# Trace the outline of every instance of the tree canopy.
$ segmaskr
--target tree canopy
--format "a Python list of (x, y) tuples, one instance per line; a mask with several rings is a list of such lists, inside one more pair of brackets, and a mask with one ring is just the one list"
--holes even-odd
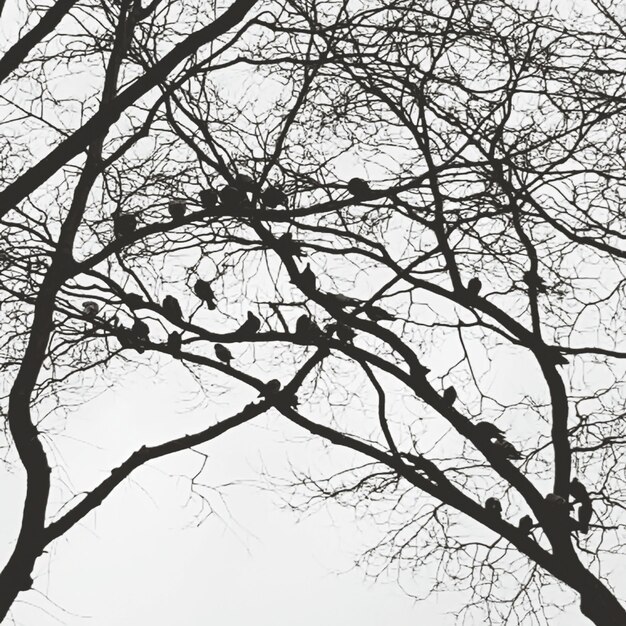
[[(549, 624), (549, 589), (556, 586), (578, 593), (581, 612), (595, 624), (626, 624), (626, 614), (607, 574), (623, 550), (624, 466), (624, 160), (626, 17), (611, 0), (582, 0), (574, 7), (503, 0), (447, 0), (371, 2), (237, 0), (224, 7), (174, 0), (73, 2), (36, 9), (19, 1), (4, 7), (0, 24), (17, 23), (0, 59), (3, 132), (0, 148), (0, 274), (5, 462), (23, 465), (27, 484), (20, 535), (0, 577), (0, 620), (20, 592), (32, 587), (32, 567), (45, 548), (90, 514), (141, 464), (199, 446), (267, 413), (349, 452), (352, 461), (331, 475), (316, 473), (314, 462), (294, 475), (294, 506), (326, 499), (384, 518), (384, 538), (365, 555), (374, 567), (394, 565), (409, 579), (430, 563), (438, 563), (435, 585), (467, 591), (460, 622), (478, 613), (491, 623)], [(226, 393), (238, 410), (194, 433), (140, 448), (85, 495), (68, 493), (60, 514), (49, 503), (61, 478), (50, 451), (72, 408), (103, 388), (113, 388), (138, 362), (156, 367), (174, 359), (216, 405)]]

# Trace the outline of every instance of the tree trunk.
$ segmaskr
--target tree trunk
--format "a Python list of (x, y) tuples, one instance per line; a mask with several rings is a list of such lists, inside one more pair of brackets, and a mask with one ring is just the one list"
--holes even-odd
[(598, 580), (588, 574), (584, 589), (580, 590), (580, 611), (597, 626), (626, 626), (626, 610), (611, 591)]

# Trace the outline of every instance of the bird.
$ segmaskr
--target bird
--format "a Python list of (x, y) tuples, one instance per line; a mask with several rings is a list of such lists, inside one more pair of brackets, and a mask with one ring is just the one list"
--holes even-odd
[(391, 314), (387, 311), (381, 307), (376, 306), (371, 304), (364, 308), (364, 311), (368, 318), (374, 321), (394, 321), (396, 318)]
[(178, 320), (182, 320), (183, 314), (179, 303), (177, 299), (171, 295), (167, 295), (163, 300), (162, 307), (167, 317), (169, 317)]
[(321, 331), (318, 325), (306, 315), (301, 315), (296, 322), (295, 334), (304, 340), (320, 337), (321, 335)]
[(215, 295), (210, 282), (202, 279), (198, 279), (195, 284), (193, 289), (195, 294), (201, 301), (206, 303), (209, 310), (214, 310), (216, 307), (215, 299)]
[(244, 173), (238, 173), (235, 178), (235, 184), (234, 182), (236, 188), (245, 192), (255, 192), (257, 188), (257, 184), (255, 180), (249, 175)]
[(563, 497), (553, 493), (550, 493), (546, 495), (544, 500), (547, 506), (556, 511), (562, 514), (567, 514), (567, 512), (570, 507), (567, 502)]
[(117, 238), (126, 238), (131, 236), (135, 232), (137, 225), (137, 217), (133, 214), (126, 214), (118, 213), (113, 216), (114, 233)]
[(149, 340), (149, 327), (146, 323), (139, 319), (136, 319), (133, 325), (131, 330), (133, 334), (137, 339), (144, 340)]
[(568, 365), (569, 361), (566, 357), (562, 355), (558, 347), (546, 346), (548, 358), (556, 365)]
[(299, 275), (299, 277), (303, 287), (306, 289), (310, 289), (312, 290), (316, 288), (316, 277), (314, 273), (311, 269), (309, 263)]
[(493, 451), (505, 458), (505, 459), (516, 460), (522, 459), (523, 457), (519, 451), (515, 447), (515, 446), (503, 438), (502, 438), (495, 441), (491, 443)]
[(175, 356), (180, 354), (182, 347), (182, 338), (180, 332), (174, 331), (168, 335), (167, 343), (167, 347)]
[(590, 500), (582, 503), (578, 510), (579, 529), (581, 533), (585, 534), (589, 532), (589, 525), (593, 512), (592, 504)]
[(474, 297), (478, 295), (482, 287), (482, 282), (478, 277), (474, 277), (469, 280), (467, 287), (467, 291), (470, 296)]
[(226, 347), (221, 344), (216, 344), (214, 348), (217, 358), (225, 364), (230, 365), (230, 363), (233, 358), (231, 353)]
[(570, 484), (570, 493), (572, 497), (575, 502), (580, 502), (584, 503), (590, 500), (588, 492), (585, 486), (575, 477)]
[(284, 254), (299, 258), (303, 256), (301, 244), (293, 239), (293, 235), (289, 232), (284, 232), (277, 240), (275, 246), (278, 251)]
[(218, 193), (221, 204), (228, 205), (228, 208), (241, 208), (247, 200), (246, 194), (236, 187), (230, 185), (226, 185), (219, 190)]
[(495, 425), (489, 422), (484, 421), (477, 423), (474, 427), (479, 436), (485, 439), (490, 441), (493, 439), (504, 439), (505, 433)]
[(124, 294), (123, 298), (128, 306), (132, 309), (142, 308), (144, 305), (144, 301), (142, 297), (138, 294), (132, 293)]
[(372, 192), (368, 182), (360, 178), (356, 177), (349, 180), (347, 184), (347, 189), (350, 194), (357, 199), (362, 199), (368, 197)]
[(502, 513), (502, 506), (499, 500), (493, 497), (491, 497), (486, 500), (485, 505), (485, 510), (500, 518)]
[(179, 220), (183, 218), (187, 210), (187, 206), (185, 200), (175, 199), (171, 199), (168, 204), (168, 211), (170, 215), (173, 220)]
[(261, 323), (260, 319), (251, 312), (247, 312), (247, 319), (241, 326), (236, 333), (243, 334), (255, 334), (260, 329)]
[(269, 208), (276, 208), (280, 206), (288, 207), (288, 196), (283, 190), (270, 184), (261, 194), (261, 199), (264, 205)]
[(518, 527), (523, 534), (528, 535), (532, 529), (533, 523), (533, 519), (529, 515), (525, 515), (519, 520)]
[(451, 406), (453, 405), (457, 397), (457, 392), (453, 386), (450, 386), (444, 390), (442, 398), (445, 403)]
[(213, 189), (205, 189), (200, 191), (199, 196), (201, 204), (204, 209), (211, 209), (215, 208), (219, 200), (219, 195), (217, 191)]
[(263, 395), (267, 396), (271, 396), (276, 394), (280, 391), (281, 387), (281, 382), (277, 379), (272, 379), (265, 384)]
[(82, 311), (84, 316), (90, 318), (94, 318), (98, 314), (99, 310), (99, 306), (96, 302), (92, 301), (85, 301), (82, 306)]

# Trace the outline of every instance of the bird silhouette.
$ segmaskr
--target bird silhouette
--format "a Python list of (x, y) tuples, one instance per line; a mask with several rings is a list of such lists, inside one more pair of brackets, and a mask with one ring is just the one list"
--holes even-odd
[(453, 386), (450, 386), (444, 390), (442, 397), (445, 403), (451, 406), (453, 405), (457, 397), (457, 392)]
[(149, 340), (149, 328), (148, 324), (139, 319), (136, 319), (133, 325), (131, 330), (133, 334), (137, 339), (142, 340)]
[(518, 527), (523, 534), (528, 535), (532, 529), (533, 523), (533, 519), (529, 515), (525, 515), (519, 520)]
[(478, 277), (474, 277), (469, 280), (467, 287), (467, 291), (470, 296), (474, 297), (478, 295), (482, 287), (482, 282)]
[(142, 297), (138, 294), (132, 293), (124, 294), (123, 298), (126, 304), (132, 309), (136, 309), (144, 307), (145, 303)]
[(280, 206), (288, 207), (288, 196), (283, 190), (271, 185), (270, 185), (261, 193), (261, 199), (264, 205), (269, 208), (276, 208)]
[(494, 497), (489, 497), (485, 502), (485, 509), (492, 514), (500, 519), (502, 512), (502, 507), (500, 501)]
[(118, 213), (113, 216), (114, 233), (117, 238), (126, 238), (131, 236), (135, 231), (137, 227), (137, 217), (133, 214), (126, 214)]
[(277, 379), (272, 379), (266, 383), (265, 387), (263, 392), (266, 397), (275, 395), (279, 392), (281, 388), (281, 382)]
[(96, 302), (92, 301), (85, 301), (82, 306), (82, 311), (84, 316), (88, 318), (92, 319), (98, 314), (99, 310), (99, 306)]
[(585, 486), (575, 477), (570, 484), (570, 493), (574, 501), (579, 502), (585, 502), (590, 500), (588, 492)]
[(519, 451), (515, 448), (515, 446), (503, 438), (501, 438), (491, 443), (491, 445), (494, 452), (506, 459), (513, 460), (518, 460), (523, 458)]
[(178, 356), (181, 352), (182, 346), (182, 338), (180, 332), (174, 331), (168, 335), (167, 344), (167, 348), (171, 351), (174, 356)]
[(170, 215), (173, 220), (178, 220), (182, 219), (185, 215), (187, 210), (187, 206), (185, 200), (173, 199), (168, 202), (168, 211)]
[(302, 286), (306, 289), (312, 290), (316, 288), (316, 277), (314, 273), (311, 269), (308, 263), (305, 268), (299, 275)]
[(246, 194), (235, 186), (227, 185), (219, 189), (218, 193), (221, 204), (225, 206), (228, 209), (241, 209), (247, 202), (247, 198)]
[(284, 232), (276, 241), (275, 246), (279, 253), (280, 253), (298, 258), (302, 258), (303, 254), (301, 244), (293, 239), (293, 235), (289, 232)]
[(474, 428), (480, 437), (490, 441), (490, 440), (495, 439), (504, 439), (505, 433), (495, 425), (489, 422), (483, 421), (476, 424)]
[(553, 493), (548, 493), (544, 500), (547, 507), (551, 510), (561, 515), (567, 515), (568, 510), (570, 506), (567, 501), (563, 497)]
[(246, 321), (244, 322), (238, 330), (237, 333), (242, 335), (249, 334), (253, 334), (257, 333), (261, 326), (261, 322), (259, 318), (252, 312), (248, 312)]
[(213, 189), (205, 189), (200, 191), (199, 196), (201, 204), (204, 209), (212, 209), (216, 207), (218, 203), (219, 199), (219, 195), (217, 191)]
[(235, 178), (235, 187), (240, 190), (244, 192), (248, 192), (252, 193), (255, 192), (258, 186), (256, 182), (250, 175), (243, 173), (238, 173)]
[(216, 344), (214, 348), (216, 356), (220, 361), (230, 366), (230, 363), (233, 358), (231, 353), (224, 345), (220, 344)]
[(177, 320), (182, 320), (183, 314), (179, 303), (177, 299), (171, 295), (167, 295), (164, 299), (162, 305), (164, 311), (167, 317)]
[(347, 184), (347, 189), (350, 194), (357, 199), (364, 199), (371, 195), (372, 191), (367, 181), (361, 178), (356, 177), (351, 179)]
[(344, 294), (336, 293), (327, 293), (325, 295), (331, 298), (335, 301), (337, 305), (341, 306), (342, 308), (350, 306), (356, 306), (360, 304), (360, 301)]
[(209, 310), (214, 310), (216, 307), (215, 299), (215, 295), (210, 282), (202, 279), (198, 279), (194, 286), (194, 293), (201, 301), (206, 303)]
[(306, 341), (318, 338), (322, 335), (321, 330), (317, 324), (306, 315), (301, 315), (296, 322), (295, 334), (303, 340)]

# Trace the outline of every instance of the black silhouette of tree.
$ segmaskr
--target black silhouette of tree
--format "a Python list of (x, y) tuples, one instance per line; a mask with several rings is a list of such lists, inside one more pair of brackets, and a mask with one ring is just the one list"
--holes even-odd
[[(294, 507), (331, 499), (370, 515), (383, 534), (364, 558), (373, 569), (394, 566), (404, 581), (436, 563), (433, 588), (466, 590), (468, 599), (459, 620), (479, 614), (490, 623), (547, 624), (555, 612), (555, 587), (578, 593), (581, 612), (596, 624), (626, 624), (626, 613), (606, 576), (623, 549), (624, 405), (624, 162), (622, 155), (626, 21), (617, 3), (592, 0), (560, 17), (558, 6), (494, 0), (355, 2), (295, 2), (264, 5), (245, 27), (242, 21), (252, 2), (236, 2), (215, 21), (199, 7), (151, 4), (149, 16), (139, 21), (127, 5), (91, 8), (105, 33), (72, 46), (61, 38), (33, 61), (42, 75), (18, 71), (28, 62), (23, 54), (3, 80), (9, 85), (31, 81), (42, 92), (12, 105), (11, 129), (44, 129), (56, 147), (40, 162), (34, 144), (7, 139), (3, 153), (3, 296), (8, 438), (28, 473), (28, 489), (21, 532), (13, 556), (0, 576), (3, 616), (19, 591), (30, 587), (32, 566), (44, 548), (91, 512), (133, 470), (151, 459), (199, 445), (268, 411), (351, 453), (354, 461), (329, 477), (304, 470), (295, 482)], [(100, 484), (55, 517), (46, 508), (51, 477), (44, 437), (30, 412), (99, 377), (160, 355), (178, 360), (206, 388), (219, 383), (251, 399), (239, 413), (198, 433), (137, 451)], [(50, 91), (46, 63), (87, 66), (102, 54), (102, 40), (111, 60), (99, 101), (71, 93), (64, 102)], [(87, 119), (78, 130), (66, 131), (62, 123), (66, 109)], [(195, 32), (166, 53), (154, 48), (181, 32)], [(197, 47), (216, 38), (210, 53)]]

